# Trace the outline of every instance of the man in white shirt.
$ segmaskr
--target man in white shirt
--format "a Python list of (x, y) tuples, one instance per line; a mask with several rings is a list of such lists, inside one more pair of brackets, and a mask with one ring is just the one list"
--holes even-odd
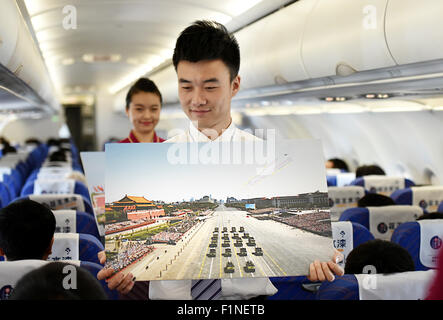
[[(238, 44), (234, 36), (229, 34), (224, 26), (215, 22), (203, 21), (197, 21), (182, 32), (177, 40), (173, 58), (173, 63), (177, 73), (179, 86), (179, 99), (184, 112), (192, 122), (185, 132), (172, 137), (166, 141), (172, 143), (177, 142), (242, 141), (260, 140), (253, 135), (237, 128), (232, 122), (231, 111), (231, 99), (236, 95), (240, 88), (240, 78), (238, 74), (240, 63), (240, 53)], [(253, 279), (223, 279), (215, 284), (221, 285), (217, 297), (223, 299), (246, 299), (261, 295), (272, 295), (277, 291), (268, 278)], [(192, 280), (182, 280), (178, 281), (150, 281), (149, 296), (152, 299), (191, 299)], [(314, 261), (310, 266), (308, 278), (312, 281), (334, 280), (334, 274), (343, 275), (343, 270), (336, 263), (336, 256), (329, 262)], [(118, 275), (108, 282), (109, 287), (124, 293), (131, 290), (133, 284), (131, 273), (125, 277)], [(98, 274), (99, 280), (110, 276), (113, 270), (103, 270)]]

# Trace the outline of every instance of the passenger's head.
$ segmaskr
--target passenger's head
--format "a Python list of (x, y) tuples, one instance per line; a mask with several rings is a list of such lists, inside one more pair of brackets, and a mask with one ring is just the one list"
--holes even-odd
[(132, 124), (135, 131), (141, 134), (151, 133), (159, 122), (162, 103), (162, 96), (157, 86), (152, 80), (145, 78), (139, 78), (132, 86), (129, 90), (126, 96), (126, 112)]
[(107, 296), (99, 282), (90, 272), (83, 268), (70, 264), (58, 262), (53, 262), (45, 265), (26, 274), (17, 282), (9, 300), (107, 300)]
[(385, 173), (383, 169), (377, 165), (365, 165), (358, 167), (356, 170), (356, 177), (360, 177), (370, 175), (385, 175)]
[(334, 168), (341, 169), (347, 172), (349, 171), (349, 170), (348, 166), (344, 160), (337, 158), (332, 158), (327, 160), (325, 165), (327, 169), (328, 168)]
[(25, 144), (30, 145), (34, 145), (38, 146), (42, 143), (39, 139), (31, 137), (32, 138), (28, 138), (25, 142)]
[(5, 144), (2, 149), (1, 152), (2, 150), (2, 155), (4, 155), (10, 153), (17, 153), (17, 152), (16, 148), (8, 144)]
[(369, 193), (364, 196), (358, 201), (358, 207), (368, 207), (377, 206), (375, 207), (382, 206), (395, 205), (395, 203), (393, 199), (387, 196), (375, 193)]
[(230, 34), (224, 26), (216, 22), (208, 21), (196, 21), (182, 32), (177, 40), (173, 56), (173, 62), (177, 73), (179, 85), (179, 97), (183, 110), (191, 121), (195, 121), (199, 129), (213, 129), (219, 132), (223, 129), (227, 128), (231, 122), (230, 108), (232, 99), (240, 89), (240, 78), (238, 74), (240, 63), (240, 55), (239, 46), (234, 36)]
[(5, 255), (8, 261), (31, 259), (46, 260), (51, 253), (56, 223), (53, 212), (47, 207), (32, 200), (27, 199), (16, 201), (1, 209), (0, 210), (0, 255)]
[(431, 213), (426, 213), (418, 217), (416, 220), (420, 220), (437, 219), (443, 219), (443, 213), (439, 212), (433, 212)]
[(49, 157), (49, 162), (54, 162), (52, 161), (61, 162), (66, 162), (67, 160), (66, 153), (60, 150), (52, 153), (51, 154)]
[(358, 246), (351, 251), (347, 257), (345, 265), (345, 274), (363, 274), (366, 266), (371, 266), (376, 267), (374, 271), (378, 274), (385, 274), (401, 272), (414, 271), (415, 267), (412, 257), (406, 249), (395, 243), (388, 241), (377, 239), (366, 242)]

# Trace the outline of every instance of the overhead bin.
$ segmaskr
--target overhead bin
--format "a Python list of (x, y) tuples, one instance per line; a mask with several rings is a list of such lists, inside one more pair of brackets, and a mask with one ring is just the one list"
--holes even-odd
[(317, 3), (307, 20), (302, 43), (302, 59), (308, 75), (312, 78), (324, 77), (334, 75), (340, 75), (340, 72), (349, 73), (387, 67), (395, 65), (387, 47), (384, 34), (384, 18), (387, 0), (374, 0), (370, 1), (362, 0), (338, 0), (332, 1), (322, 0)]
[(443, 59), (443, 1), (439, 0), (413, 1), (415, 0), (389, 0), (386, 12), (386, 40), (393, 57), (398, 64), (404, 64), (439, 59)]
[(18, 87), (7, 87), (6, 83), (21, 83), (16, 81), (4, 81), (0, 84), (15, 92), (26, 92), (26, 98), (35, 102), (41, 105), (43, 109), (49, 107), (58, 111), (59, 105), (55, 98), (52, 84), (47, 70), (42, 57), (21, 15), (15, 1), (4, 0), (0, 0), (0, 63), (12, 73), (1, 78), (14, 76), (18, 78), (22, 81), (22, 86), (28, 85), (32, 90), (22, 90)]
[(240, 45), (241, 59), (240, 74), (242, 81), (240, 86), (244, 89), (279, 84), (306, 79), (308, 76), (304, 69), (301, 57), (301, 45), (304, 27), (317, 0), (298, 1), (297, 2), (242, 29), (234, 34)]

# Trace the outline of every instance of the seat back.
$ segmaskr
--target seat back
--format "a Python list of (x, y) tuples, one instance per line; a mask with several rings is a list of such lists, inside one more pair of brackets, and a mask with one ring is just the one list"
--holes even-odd
[(372, 193), (376, 193), (388, 196), (397, 190), (410, 187), (415, 185), (414, 182), (409, 179), (401, 177), (397, 177), (378, 175), (370, 175), (366, 176), (360, 177), (350, 183), (350, 185), (358, 185), (364, 187), (368, 192)]
[[(46, 260), (21, 260), (17, 261), (5, 261), (0, 263), (0, 300), (7, 300), (12, 292), (17, 282), (26, 274), (51, 262)], [(97, 279), (97, 273), (104, 267), (99, 264), (87, 261), (79, 261), (72, 260), (64, 262), (79, 266), (87, 270)], [(109, 289), (105, 280), (99, 281), (109, 298), (114, 300), (118, 299), (119, 295), (117, 291)]]
[(267, 298), (267, 300), (315, 300), (316, 296), (315, 290), (310, 290), (305, 286), (313, 284), (306, 276), (297, 276), (295, 277), (273, 277), (269, 278), (272, 283), (278, 291), (273, 295)]
[(89, 213), (72, 210), (53, 210), (54, 215), (56, 219), (56, 233), (77, 233), (90, 234), (94, 236), (98, 239), (101, 239), (98, 231), (97, 224), (93, 216)]
[(24, 196), (32, 194), (38, 195), (45, 194), (80, 194), (85, 198), (89, 200), (89, 195), (87, 187), (81, 182), (77, 181), (73, 179), (52, 179), (48, 180), (42, 179), (35, 179), (37, 180), (27, 182), (23, 188), (21, 192), (21, 196)]
[(439, 205), (437, 209), (437, 212), (443, 213), (443, 200)]
[(0, 300), (7, 300), (16, 284), (23, 276), (29, 272), (42, 266), (47, 263), (47, 261), (39, 260), (22, 260), (18, 261), (4, 261), (0, 262)]
[(435, 275), (435, 270), (429, 270), (427, 271), (416, 271), (391, 274), (371, 274), (345, 275), (341, 277), (337, 277), (333, 282), (323, 282), (317, 293), (317, 300), (421, 300), (425, 298), (428, 292), (429, 286)]
[(355, 173), (353, 172), (340, 172), (332, 174), (331, 175), (328, 171), (327, 174), (327, 185), (330, 186), (336, 186), (340, 187), (349, 185), (351, 182), (355, 180)]
[(341, 187), (328, 187), (328, 194), (330, 210), (331, 217), (331, 221), (338, 221), (340, 216), (343, 211), (349, 208), (357, 207), (357, 201), (365, 195), (365, 191), (363, 187), (359, 186), (345, 186)]
[(428, 212), (432, 212), (437, 211), (438, 206), (443, 200), (443, 186), (422, 186), (418, 187), (413, 187), (401, 189), (396, 191), (392, 193), (391, 198), (398, 204), (412, 205), (416, 205), (421, 207)]
[(348, 254), (356, 247), (363, 243), (374, 239), (374, 236), (370, 233), (368, 229), (361, 225), (357, 223), (349, 221), (340, 221), (338, 222), (331, 222), (332, 234), (334, 248), (343, 254), (344, 258), (339, 264), (340, 266), (344, 267)]
[(98, 257), (98, 252), (103, 251), (105, 246), (95, 237), (87, 234), (69, 233), (54, 233), (54, 243), (52, 249), (52, 254), (48, 258), (48, 260), (56, 261), (73, 260), (89, 261), (100, 264)]
[(94, 213), (90, 203), (87, 199), (80, 195), (76, 194), (44, 194), (42, 195), (30, 195), (18, 198), (19, 199), (30, 199), (37, 202), (47, 205), (51, 210), (55, 210), (70, 209), (89, 213), (94, 216)]
[(424, 213), (420, 207), (414, 206), (391, 205), (391, 206), (370, 207), (364, 208), (353, 208), (345, 210), (340, 217), (340, 221), (351, 221), (359, 223), (368, 229), (374, 237), (375, 239), (390, 240), (393, 232), (397, 226), (398, 226), (402, 223), (415, 220)]
[(432, 268), (436, 268), (438, 253), (443, 243), (443, 219), (431, 219), (427, 220), (422, 220), (414, 222), (410, 222), (404, 223), (397, 227), (392, 236), (391, 241), (398, 244), (406, 249), (410, 254), (414, 261), (416, 271), (417, 270), (427, 270)]

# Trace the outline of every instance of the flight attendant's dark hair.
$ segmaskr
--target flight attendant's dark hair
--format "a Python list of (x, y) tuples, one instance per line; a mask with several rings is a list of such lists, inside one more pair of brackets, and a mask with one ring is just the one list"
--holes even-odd
[(191, 62), (198, 62), (204, 60), (215, 60), (219, 59), (223, 61), (230, 71), (230, 79), (232, 82), (238, 74), (240, 66), (240, 51), (238, 43), (234, 36), (228, 32), (225, 26), (215, 21), (200, 20), (195, 22), (191, 25), (182, 31), (176, 42), (173, 58), (173, 63), (176, 70), (179, 62), (183, 60)]
[(132, 85), (128, 92), (126, 96), (126, 109), (129, 109), (129, 107), (133, 95), (140, 92), (146, 92), (155, 94), (160, 98), (160, 102), (162, 105), (162, 96), (158, 88), (155, 83), (151, 80), (147, 78), (140, 78)]

